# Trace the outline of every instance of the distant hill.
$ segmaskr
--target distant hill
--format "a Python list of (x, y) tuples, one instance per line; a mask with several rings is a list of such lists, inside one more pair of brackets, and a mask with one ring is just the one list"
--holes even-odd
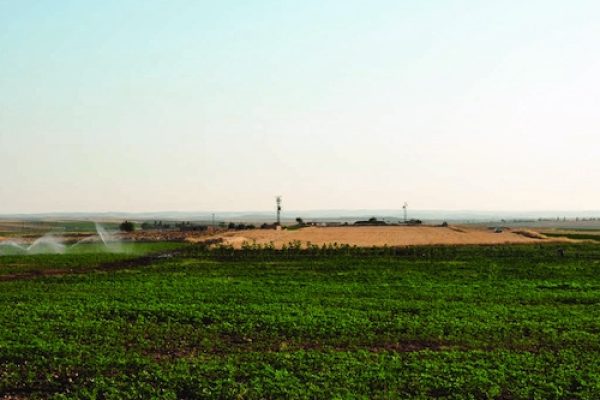
[[(466, 210), (408, 210), (409, 218), (416, 218), (426, 221), (446, 221), (468, 223), (480, 223), (488, 221), (533, 223), (544, 222), (553, 223), (565, 219), (572, 220), (586, 218), (600, 218), (600, 211), (488, 211)], [(213, 221), (213, 212), (205, 211), (190, 212), (186, 211), (136, 212), (117, 212), (69, 212), (22, 214), (0, 214), (0, 219), (9, 220), (76, 220), (109, 221), (128, 219), (135, 220)], [(284, 210), (282, 216), (283, 222), (293, 222), (298, 216), (306, 221), (352, 221), (374, 217), (391, 222), (403, 220), (403, 209), (363, 209), (361, 210)], [(214, 212), (215, 221), (264, 222), (269, 222), (275, 220), (275, 210), (271, 211), (233, 211)]]

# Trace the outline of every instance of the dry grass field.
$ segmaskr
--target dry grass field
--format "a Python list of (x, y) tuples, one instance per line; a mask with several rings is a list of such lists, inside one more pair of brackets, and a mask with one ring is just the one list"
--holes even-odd
[(500, 233), (496, 233), (492, 230), (482, 228), (464, 227), (444, 227), (422, 226), (417, 227), (407, 226), (388, 226), (386, 227), (310, 227), (294, 230), (256, 230), (229, 232), (218, 235), (225, 243), (240, 248), (244, 242), (262, 244), (267, 244), (271, 242), (278, 248), (294, 241), (300, 241), (304, 246), (308, 242), (315, 245), (320, 245), (332, 243), (354, 245), (363, 247), (378, 246), (440, 245), (483, 244), (534, 243), (556, 241), (564, 241), (564, 239), (547, 238), (534, 232), (526, 231), (525, 235), (520, 231), (506, 230)]

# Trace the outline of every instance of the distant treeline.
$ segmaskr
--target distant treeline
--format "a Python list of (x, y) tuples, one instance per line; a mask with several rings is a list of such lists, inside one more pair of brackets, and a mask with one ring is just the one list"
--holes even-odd
[(144, 222), (140, 225), (142, 230), (173, 230), (177, 229), (183, 231), (204, 231), (208, 229), (208, 225), (194, 224), (190, 222), (174, 222), (172, 223), (160, 221), (155, 221), (151, 222)]
[[(151, 222), (146, 221), (140, 225), (142, 230), (168, 230), (191, 231), (206, 231), (210, 228), (217, 227), (221, 229), (240, 230), (256, 229), (258, 227), (253, 224), (238, 223), (230, 222), (228, 223), (221, 221), (213, 225), (194, 223), (188, 221), (176, 222), (155, 221)], [(265, 223), (259, 226), (262, 229), (275, 229), (275, 224), (267, 224)]]

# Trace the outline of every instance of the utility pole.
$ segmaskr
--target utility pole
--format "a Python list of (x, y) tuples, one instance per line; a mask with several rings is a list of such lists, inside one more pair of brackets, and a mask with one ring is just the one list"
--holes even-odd
[(215, 225), (215, 215), (216, 214), (212, 213), (212, 225), (214, 231)]
[(277, 220), (277, 226), (280, 226), (281, 224), (281, 212), (282, 208), (281, 205), (282, 201), (282, 197), (280, 196), (276, 196), (276, 202)]
[(407, 223), (407, 212), (408, 204), (409, 203), (405, 202), (402, 208), (403, 208), (403, 211), (404, 223)]

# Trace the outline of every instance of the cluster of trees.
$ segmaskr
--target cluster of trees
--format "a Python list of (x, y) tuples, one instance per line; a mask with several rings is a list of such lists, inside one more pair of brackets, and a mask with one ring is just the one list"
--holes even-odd
[(385, 221), (379, 220), (374, 217), (372, 217), (365, 221), (356, 221), (353, 225), (360, 226), (384, 226), (388, 225)]
[[(169, 223), (161, 221), (156, 221), (150, 222), (146, 221), (141, 224), (141, 230), (166, 230), (177, 229), (181, 231), (207, 231), (210, 225), (197, 224), (187, 221)], [(256, 229), (256, 225), (252, 224), (237, 223), (231, 222), (227, 224), (224, 222), (219, 222), (218, 227), (221, 228), (225, 228), (233, 230), (243, 230)], [(271, 225), (263, 224), (260, 228), (272, 227)]]
[(189, 222), (183, 222), (179, 223), (176, 223), (175, 226), (177, 228), (181, 231), (205, 231), (209, 228), (208, 227), (207, 225), (193, 224)]
[(204, 231), (208, 229), (208, 225), (194, 224), (190, 222), (185, 222), (165, 223), (162, 221), (153, 221), (153, 223), (148, 222), (144, 222), (140, 225), (142, 230), (163, 230), (178, 229), (181, 231)]
[(243, 230), (256, 229), (256, 226), (252, 224), (247, 224), (241, 223), (237, 224), (233, 222), (230, 222), (227, 227), (228, 229), (233, 230)]
[(141, 225), (142, 230), (154, 230), (171, 229), (172, 225), (167, 223), (163, 223), (163, 221), (153, 221), (153, 223), (147, 222), (143, 222)]
[(119, 225), (119, 227), (120, 231), (125, 232), (133, 232), (135, 229), (135, 227), (134, 223), (126, 220)]

